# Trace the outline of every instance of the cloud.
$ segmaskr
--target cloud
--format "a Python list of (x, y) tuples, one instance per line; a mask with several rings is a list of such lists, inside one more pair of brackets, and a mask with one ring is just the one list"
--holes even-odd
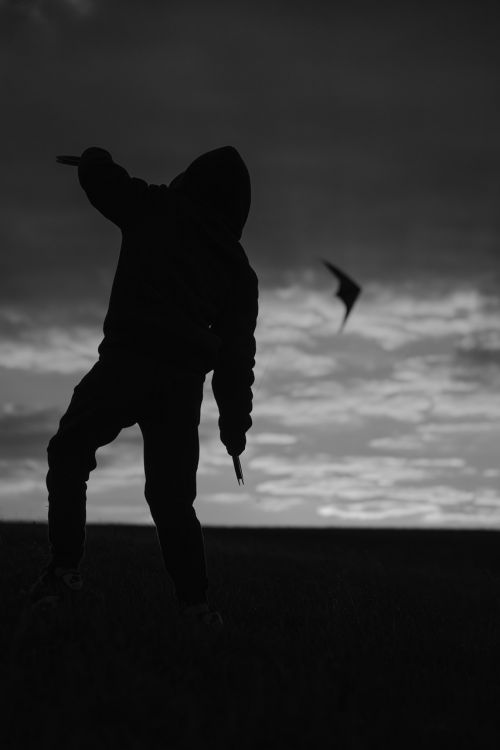
[[(276, 294), (263, 294), (257, 337), (258, 346), (255, 389), (255, 416), (279, 421), (286, 428), (311, 425), (359, 423), (378, 416), (415, 424), (436, 417), (482, 416), (486, 420), (499, 417), (495, 396), (498, 386), (497, 374), (481, 372), (480, 381), (457, 353), (470, 336), (494, 340), (500, 323), (500, 310), (476, 290), (435, 290), (434, 295), (426, 288), (416, 284), (405, 292), (385, 289), (377, 285), (367, 287), (342, 336), (337, 333), (341, 314), (340, 305), (331, 300), (323, 290), (301, 289), (295, 286)], [(289, 321), (285, 334), (288, 340), (297, 331), (297, 342), (294, 349), (301, 350), (294, 363), (289, 350), (277, 344), (288, 311)]]
[(1, 471), (3, 476), (9, 476), (11, 462), (21, 461), (23, 466), (36, 467), (37, 462), (46, 460), (46, 446), (57, 428), (58, 413), (56, 409), (50, 408), (31, 409), (16, 405), (6, 403), (0, 413), (0, 453), (2, 457)]
[(456, 358), (459, 363), (463, 362), (467, 367), (476, 366), (475, 370), (490, 367), (497, 368), (500, 374), (500, 332), (496, 327), (491, 329), (481, 330), (474, 330), (466, 334), (457, 346), (456, 351)]
[(287, 342), (311, 350), (318, 340), (331, 343), (332, 350), (340, 348), (341, 355), (345, 336), (358, 336), (371, 341), (389, 352), (424, 340), (427, 349), (434, 339), (463, 338), (463, 347), (469, 346), (471, 336), (489, 340), (491, 345), (497, 341), (500, 306), (497, 300), (482, 293), (479, 289), (465, 286), (456, 288), (453, 284), (417, 282), (400, 286), (380, 283), (366, 284), (343, 333), (338, 335), (343, 312), (342, 304), (330, 294), (324, 281), (316, 288), (294, 284), (274, 290), (272, 294), (264, 292), (260, 305), (258, 340), (261, 345), (269, 347)]
[(118, 453), (114, 450), (108, 461), (103, 461), (103, 448), (98, 451), (97, 469), (92, 473), (91, 486), (91, 492), (96, 496), (102, 496), (117, 489), (129, 489), (136, 488), (138, 496), (142, 496), (145, 480), (143, 463), (137, 452), (123, 449)]
[[(500, 314), (498, 304), (495, 309), (489, 309), (488, 300), (476, 289), (443, 289), (440, 294), (438, 289), (426, 290), (424, 285), (415, 285), (413, 293), (405, 294), (403, 290), (384, 290), (371, 286), (367, 290), (364, 302), (359, 304), (357, 315), (353, 317), (350, 327), (351, 332), (366, 338), (375, 340), (388, 351), (424, 340), (427, 347), (432, 339), (443, 339), (459, 336), (466, 336), (498, 326)], [(377, 314), (373, 315), (373, 309), (376, 304)]]
[(259, 499), (259, 509), (267, 513), (283, 513), (292, 508), (303, 505), (307, 502), (304, 498), (292, 497), (294, 498), (268, 498), (264, 497), (263, 499)]
[(253, 443), (257, 445), (293, 445), (297, 443), (298, 439), (296, 435), (281, 433), (271, 433), (261, 432), (254, 438)]
[[(497, 365), (499, 310), (487, 309), (485, 299), (477, 292), (450, 291), (437, 297), (421, 298), (421, 288), (416, 285), (410, 293), (392, 295), (376, 287), (367, 287), (365, 298), (353, 312), (344, 333), (337, 335), (342, 313), (341, 306), (320, 289), (315, 291), (294, 287), (274, 293), (264, 290), (261, 294), (259, 319), (256, 334), (257, 346), (255, 394), (266, 385), (268, 378), (293, 380), (293, 396), (338, 395), (338, 385), (348, 373), (362, 386), (362, 374), (367, 375), (366, 391), (396, 395), (418, 389), (426, 394), (422, 404), (432, 391), (438, 394), (443, 388), (464, 393), (471, 389), (465, 378), (467, 365)], [(105, 309), (89, 304), (72, 308), (49, 308), (38, 315), (17, 305), (4, 305), (0, 311), (0, 366), (42, 372), (74, 373), (87, 369), (97, 356), (97, 347), (102, 337), (102, 325)], [(426, 353), (416, 356), (391, 355), (409, 349)], [(377, 383), (377, 375), (383, 375), (383, 380)]]
[(0, 366), (9, 369), (16, 369), (27, 370), (40, 373), (51, 372), (65, 374), (79, 373), (91, 367), (98, 357), (97, 348), (103, 334), (98, 335), (95, 330), (76, 326), (65, 329), (55, 327), (40, 329), (33, 329), (24, 331), (21, 339), (13, 340), (0, 340)]
[(300, 456), (286, 457), (274, 455), (258, 456), (253, 458), (249, 464), (252, 469), (276, 478), (259, 483), (257, 488), (259, 492), (275, 496), (298, 494), (312, 499), (333, 496), (347, 500), (352, 500), (364, 498), (387, 498), (393, 489), (402, 484), (406, 486), (434, 482), (444, 477), (469, 477), (471, 469), (463, 459), (456, 457), (449, 459), (424, 459), (389, 456), (362, 455), (358, 456), (345, 455), (338, 459), (324, 454), (313, 456)]
[(421, 437), (415, 434), (403, 434), (399, 433), (398, 435), (381, 437), (373, 439), (369, 442), (370, 448), (377, 450), (377, 449), (392, 452), (408, 451), (409, 452), (421, 450), (423, 444)]
[[(6, 500), (13, 498), (16, 500), (18, 496), (24, 496), (29, 493), (39, 491), (42, 484), (39, 478), (31, 474), (30, 476), (24, 476), (20, 475), (11, 479), (5, 478), (1, 478), (0, 483), (0, 496)], [(19, 508), (21, 517), (24, 516), (25, 511), (25, 507), (21, 506)], [(5, 505), (3, 510), (6, 510)]]
[[(2, 457), (0, 461), (0, 494), (7, 499), (13, 495), (22, 495), (33, 491), (46, 496), (45, 480), (48, 468), (46, 448), (51, 437), (55, 434), (61, 414), (53, 409), (39, 409), (31, 411), (14, 405), (4, 405), (0, 418), (0, 450)], [(138, 495), (143, 495), (144, 473), (141, 447), (137, 434), (127, 436), (125, 432), (111, 445), (102, 447), (97, 450), (97, 469), (92, 473), (88, 489), (88, 497), (101, 496), (117, 489), (137, 487)]]
[(208, 502), (226, 504), (239, 504), (250, 501), (253, 497), (248, 493), (215, 492), (204, 496), (204, 500)]
[(343, 507), (339, 507), (333, 504), (321, 506), (317, 510), (318, 515), (325, 518), (346, 520), (351, 522), (384, 521), (391, 521), (409, 518), (415, 521), (417, 517), (422, 515), (428, 510), (427, 506), (416, 504), (408, 506), (399, 506), (392, 504), (388, 507), (384, 504), (378, 508), (371, 500), (369, 504), (358, 504), (355, 506)]
[(317, 507), (317, 512), (320, 516), (350, 521), (395, 522), (406, 519), (417, 525), (444, 525), (479, 526), (484, 524), (491, 527), (500, 525), (500, 494), (493, 488), (480, 488), (474, 491), (462, 491), (451, 485), (441, 486), (402, 488), (398, 491), (389, 492), (386, 499), (367, 498), (360, 502), (343, 503), (339, 501)]

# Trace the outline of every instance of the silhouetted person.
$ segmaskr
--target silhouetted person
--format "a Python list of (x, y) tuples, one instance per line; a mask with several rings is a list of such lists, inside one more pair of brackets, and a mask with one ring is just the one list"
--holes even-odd
[(132, 177), (103, 149), (94, 147), (84, 150), (78, 165), (78, 178), (92, 205), (122, 230), (122, 245), (96, 362), (74, 390), (71, 402), (47, 448), (48, 532), (50, 559), (30, 593), (33, 602), (50, 595), (60, 598), (68, 590), (83, 587), (79, 565), (85, 552), (86, 483), (96, 464), (96, 449), (113, 441), (123, 428), (139, 423), (144, 442), (145, 494), (156, 528), (165, 566), (173, 582), (180, 612), (208, 611), (204, 621), (221, 622), (220, 614), (210, 610), (203, 533), (194, 509), (199, 451), (198, 429), (205, 376), (213, 370), (212, 388), (218, 408), (220, 437), (229, 455), (238, 456), (244, 451), (251, 418), (256, 344), (254, 335), (258, 312), (258, 280), (239, 241), (249, 212), (251, 196), (249, 173), (236, 148), (225, 146), (199, 156), (167, 186), (150, 184)]

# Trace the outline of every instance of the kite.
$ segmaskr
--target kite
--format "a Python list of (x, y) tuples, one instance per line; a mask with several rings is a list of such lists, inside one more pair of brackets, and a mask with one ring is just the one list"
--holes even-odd
[(321, 259), (324, 264), (330, 271), (340, 282), (338, 289), (335, 293), (346, 306), (346, 312), (339, 331), (340, 333), (346, 322), (350, 312), (354, 305), (361, 291), (361, 287), (346, 274), (329, 262)]

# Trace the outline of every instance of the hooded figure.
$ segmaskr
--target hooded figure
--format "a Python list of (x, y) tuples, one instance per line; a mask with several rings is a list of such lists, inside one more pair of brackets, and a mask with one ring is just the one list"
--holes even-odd
[(258, 311), (258, 282), (239, 241), (251, 206), (249, 173), (235, 148), (223, 147), (200, 156), (168, 185), (153, 185), (129, 176), (124, 168), (114, 163), (109, 152), (93, 146), (77, 158), (79, 180), (91, 203), (122, 230), (122, 245), (103, 328), (104, 336), (98, 348), (99, 360), (75, 387), (71, 401), (47, 447), (49, 469), (47, 475), (50, 561), (29, 593), (33, 600), (57, 598), (84, 585), (78, 568), (85, 551), (86, 491), (90, 472), (96, 468), (96, 449), (113, 441), (123, 428), (138, 424), (144, 437), (145, 495), (155, 522), (165, 566), (172, 579), (181, 612), (203, 617), (206, 625), (220, 627), (220, 614), (208, 609), (208, 582), (202, 530), (194, 509), (199, 451), (198, 429), (205, 377), (213, 369), (212, 388), (219, 410), (220, 436), (230, 455), (238, 457), (246, 447), (246, 431), (250, 428), (256, 345), (254, 336)]
[(206, 374), (213, 370), (212, 389), (218, 406), (220, 436), (229, 453), (235, 456), (245, 444), (245, 432), (250, 428), (256, 347), (254, 334), (258, 315), (258, 280), (240, 243), (241, 235), (249, 213), (251, 198), (250, 176), (244, 162), (235, 147), (226, 146), (205, 153), (197, 158), (167, 185), (149, 185), (143, 180), (130, 177), (124, 168), (114, 163), (109, 152), (93, 146), (82, 153), (78, 172), (80, 183), (92, 204), (122, 230), (122, 246), (103, 329), (104, 337), (98, 349), (101, 358), (126, 359), (135, 358), (171, 365), (177, 369)]
[(233, 234), (235, 239), (239, 241), (249, 213), (251, 198), (250, 178), (246, 166), (235, 147), (227, 146), (206, 153), (194, 160), (187, 169), (171, 181), (170, 187), (187, 195), (210, 216), (224, 225)]

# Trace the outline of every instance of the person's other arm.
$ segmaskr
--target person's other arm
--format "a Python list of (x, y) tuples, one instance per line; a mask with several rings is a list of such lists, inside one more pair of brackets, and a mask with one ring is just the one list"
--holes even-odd
[(114, 162), (110, 153), (104, 149), (97, 147), (89, 147), (82, 153), (78, 169), (79, 181), (91, 204), (109, 220), (121, 227), (131, 219), (138, 207), (141, 198), (145, 195), (148, 185), (144, 180), (130, 177), (126, 170)]
[(236, 283), (233, 306), (212, 326), (212, 330), (222, 339), (222, 345), (212, 377), (212, 389), (219, 411), (219, 418), (218, 422), (221, 440), (230, 455), (240, 455), (246, 447), (246, 433), (252, 425), (251, 413), (253, 400), (252, 387), (255, 379), (254, 374), (256, 347), (255, 332), (258, 314), (258, 279), (251, 266), (240, 284)]

